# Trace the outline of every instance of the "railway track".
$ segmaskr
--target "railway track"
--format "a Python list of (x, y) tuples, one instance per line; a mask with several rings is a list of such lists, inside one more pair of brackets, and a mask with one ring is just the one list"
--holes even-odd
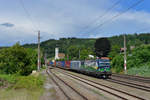
[[(79, 81), (89, 85), (93, 87), (108, 93), (114, 96), (123, 100), (147, 100), (141, 97), (130, 94), (124, 91), (118, 90), (109, 86), (95, 82), (96, 81), (92, 81), (88, 79), (86, 79), (77, 75), (72, 74), (65, 71), (65, 72), (58, 70), (60, 71), (56, 70), (59, 72), (72, 78)], [(103, 87), (105, 88), (102, 88)]]
[[(68, 100), (77, 100), (74, 98), (72, 98), (70, 94), (67, 94), (64, 88), (68, 87), (69, 88), (73, 91), (71, 92), (73, 92), (77, 95), (75, 96), (78, 96), (78, 100), (80, 98), (80, 100), (88, 100), (88, 98), (87, 98), (75, 89), (70, 85), (60, 78), (50, 70), (49, 69), (50, 73), (49, 73), (47, 69), (47, 73), (50, 77), (51, 76), (51, 78), (53, 81), (59, 88), (65, 96), (67, 99)], [(58, 83), (63, 83), (65, 86), (63, 89), (62, 86)], [(57, 78), (57, 82), (56, 79), (55, 78)], [(50, 74), (51, 72), (51, 75)], [(59, 81), (58, 82), (58, 80), (59, 80)], [(80, 96), (81, 97), (79, 97), (79, 96)]]
[[(58, 87), (62, 92), (67, 99), (67, 100), (71, 100), (71, 99), (65, 92), (61, 87), (52, 76), (51, 78), (52, 80)], [(49, 76), (51, 76), (49, 72), (48, 71), (47, 69), (46, 72), (48, 75)]]
[(150, 83), (150, 78), (148, 77), (144, 77), (131, 75), (127, 75), (119, 74), (114, 74), (113, 72), (112, 77), (124, 78), (125, 79), (137, 81), (139, 82)]
[[(122, 80), (111, 78), (113, 79), (109, 79), (105, 80), (113, 83), (116, 83), (122, 85), (130, 87), (137, 89), (144, 90), (142, 91), (150, 92), (150, 86), (146, 86), (139, 84), (138, 85), (135, 81), (133, 82), (129, 82), (130, 80), (128, 82), (126, 81), (120, 81)], [(126, 75), (131, 77), (133, 76), (131, 75)], [(141, 80), (137, 81), (139, 82), (143, 81)], [(142, 78), (146, 79), (145, 78), (146, 77), (142, 77)], [(66, 69), (60, 68), (64, 70)], [(127, 79), (129, 78), (124, 78)], [(150, 78), (146, 78), (147, 79), (148, 79)], [(135, 77), (137, 77), (136, 75)], [(120, 77), (119, 76), (119, 78), (120, 78)], [(140, 77), (140, 78), (141, 78), (141, 77)]]
[(130, 87), (137, 89), (144, 90), (142, 91), (150, 92), (150, 87), (148, 86), (141, 85), (136, 83), (126, 82), (128, 81), (123, 81), (116, 79), (109, 79), (105, 80), (107, 81), (119, 84)]

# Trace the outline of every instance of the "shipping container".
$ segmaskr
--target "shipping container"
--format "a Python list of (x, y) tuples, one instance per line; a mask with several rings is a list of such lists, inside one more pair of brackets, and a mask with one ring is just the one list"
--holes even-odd
[(70, 68), (71, 62), (69, 61), (65, 61), (65, 66), (66, 68)]
[(81, 66), (81, 61), (71, 61), (70, 69), (75, 69), (79, 70)]
[(54, 65), (56, 68), (56, 61), (54, 61)]
[(65, 69), (65, 61), (59, 61), (61, 62), (61, 66), (59, 67), (64, 67)]
[(52, 66), (54, 64), (51, 60), (49, 64)]
[(56, 61), (56, 66), (60, 67), (61, 65), (61, 61)]

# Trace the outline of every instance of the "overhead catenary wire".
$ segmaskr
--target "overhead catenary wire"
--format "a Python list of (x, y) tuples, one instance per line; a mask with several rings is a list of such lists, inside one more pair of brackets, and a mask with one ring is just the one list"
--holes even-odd
[(129, 7), (124, 11), (120, 13), (105, 21), (97, 26), (91, 30), (86, 33), (90, 33), (97, 30), (99, 28), (105, 25), (106, 24), (111, 22), (115, 19), (129, 11), (131, 9), (135, 7), (139, 4), (145, 0), (138, 0), (138, 1)]
[(26, 15), (28, 19), (31, 23), (34, 31), (36, 31), (34, 30), (38, 31), (38, 28), (34, 22), (33, 22), (31, 14), (29, 12), (25, 6), (24, 2), (22, 1), (24, 0), (19, 0), (19, 2), (23, 9), (26, 14)]
[(118, 1), (114, 3), (111, 7), (108, 8), (104, 14), (99, 16), (88, 24), (88, 25), (85, 26), (83, 30), (82, 28), (82, 32), (81, 30), (79, 33), (83, 32), (84, 29), (88, 29), (91, 25), (96, 23), (96, 22), (104, 17), (113, 9), (119, 4), (120, 4), (122, 0), (118, 0)]
[(23, 1), (21, 0), (19, 0), (19, 1), (25, 12), (27, 16), (27, 17), (31, 23), (33, 28), (33, 32), (35, 28), (35, 31), (38, 31), (38, 56), (37, 63), (38, 61), (37, 65), (37, 69), (39, 72), (41, 65), (41, 59), (40, 46), (40, 41), (41, 37), (40, 36), (40, 32), (37, 27), (34, 23), (30, 14), (26, 8)]

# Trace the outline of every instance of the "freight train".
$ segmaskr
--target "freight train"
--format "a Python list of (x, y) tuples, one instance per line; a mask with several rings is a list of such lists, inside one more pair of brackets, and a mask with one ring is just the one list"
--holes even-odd
[(54, 67), (57, 67), (65, 69), (70, 70), (81, 73), (85, 74), (90, 75), (101, 78), (110, 78), (111, 74), (112, 74), (111, 71), (110, 60), (107, 58), (100, 58), (102, 59), (91, 60), (79, 61), (81, 60), (69, 61), (56, 61), (52, 62), (52, 60), (49, 64)]

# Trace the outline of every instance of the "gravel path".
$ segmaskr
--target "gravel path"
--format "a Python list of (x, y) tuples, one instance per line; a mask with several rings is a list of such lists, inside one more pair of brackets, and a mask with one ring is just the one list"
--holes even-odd
[(52, 80), (50, 76), (47, 75), (49, 74), (47, 74), (45, 69), (44, 71), (43, 69), (42, 74), (46, 76), (46, 81), (44, 85), (45, 90), (44, 93), (40, 98), (40, 100), (66, 100), (66, 99), (63, 94), (63, 92), (62, 94), (60, 90)]

